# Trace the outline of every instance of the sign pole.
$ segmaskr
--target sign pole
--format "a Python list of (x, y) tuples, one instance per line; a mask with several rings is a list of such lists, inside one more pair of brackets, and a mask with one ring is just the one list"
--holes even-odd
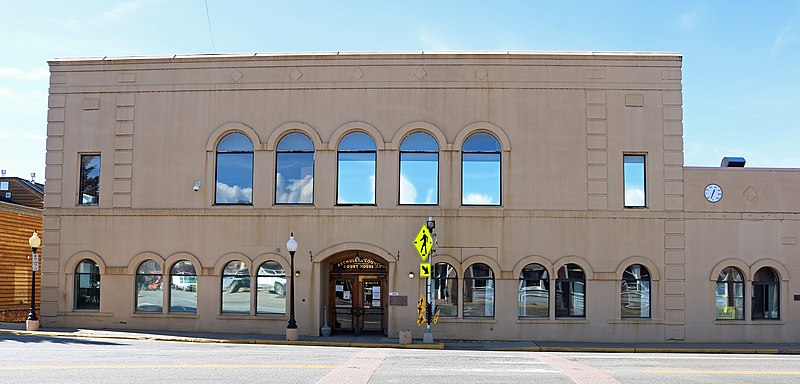
[[(430, 274), (426, 279), (427, 303), (426, 308), (426, 331), (423, 336), (423, 343), (428, 344), (432, 344), (434, 341), (431, 329), (431, 324), (434, 311), (434, 304), (432, 288), (432, 277)], [(434, 270), (434, 265), (432, 260), (435, 250), (435, 243), (433, 240), (435, 239), (434, 228), (435, 225), (432, 217), (429, 217), (426, 225), (430, 233), (431, 237), (429, 241), (429, 253), (427, 262)]]

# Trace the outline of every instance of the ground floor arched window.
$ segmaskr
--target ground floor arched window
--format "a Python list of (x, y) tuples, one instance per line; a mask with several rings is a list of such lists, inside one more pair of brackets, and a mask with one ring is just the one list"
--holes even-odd
[(87, 259), (80, 262), (76, 268), (75, 273), (75, 289), (74, 308), (81, 310), (99, 310), (100, 302), (100, 271), (98, 265), (93, 260)]
[(163, 272), (160, 264), (153, 260), (146, 260), (141, 263), (137, 269), (136, 278), (136, 297), (135, 310), (138, 312), (150, 312), (161, 313), (163, 310)]
[(286, 291), (287, 278), (283, 266), (276, 261), (268, 261), (261, 264), (258, 270), (257, 283), (256, 312), (260, 314), (286, 314)]
[(767, 267), (763, 267), (756, 272), (752, 284), (752, 320), (775, 320), (780, 319), (780, 281), (777, 274), (772, 268)]
[(169, 312), (182, 312), (197, 313), (197, 276), (195, 268), (191, 262), (187, 260), (181, 260), (174, 264), (170, 271)]
[(744, 280), (742, 272), (738, 269), (734, 267), (726, 267), (719, 274), (716, 284), (716, 320), (744, 320)]
[(456, 270), (449, 263), (437, 263), (434, 267), (433, 276), (431, 280), (432, 287), (431, 288), (434, 302), (436, 307), (440, 313), (440, 317), (458, 317), (458, 283)]
[(549, 318), (549, 275), (546, 269), (540, 264), (528, 264), (521, 272), (519, 278), (519, 305), (518, 316), (521, 318)]
[(557, 273), (556, 286), (556, 317), (585, 317), (585, 274), (581, 267), (576, 264), (567, 264), (558, 269)]
[(647, 268), (640, 264), (633, 264), (624, 270), (621, 282), (621, 292), (620, 301), (622, 318), (651, 318), (650, 306), (651, 298), (651, 281), (650, 274)]

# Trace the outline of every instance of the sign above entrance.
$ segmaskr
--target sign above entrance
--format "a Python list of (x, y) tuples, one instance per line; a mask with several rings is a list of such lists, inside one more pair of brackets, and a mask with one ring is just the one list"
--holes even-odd
[(344, 271), (385, 270), (386, 268), (384, 265), (372, 259), (368, 258), (361, 257), (357, 255), (354, 257), (342, 260), (334, 264), (332, 269), (334, 272), (339, 271)]
[(423, 224), (413, 242), (415, 248), (423, 261), (427, 259), (431, 251), (432, 243), (432, 239), (430, 231), (428, 229), (426, 224)]

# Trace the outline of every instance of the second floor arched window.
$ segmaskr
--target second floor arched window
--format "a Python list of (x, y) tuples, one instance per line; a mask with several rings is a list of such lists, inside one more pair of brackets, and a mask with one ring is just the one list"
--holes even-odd
[(253, 144), (247, 136), (241, 133), (235, 132), (226, 135), (217, 145), (216, 158), (215, 191), (215, 204), (233, 204), (248, 205), (253, 203)]
[(484, 205), (497, 206), (501, 205), (501, 148), (497, 138), (487, 133), (479, 132), (471, 135), (464, 141), (462, 152), (462, 205)]
[(438, 205), (438, 170), (439, 148), (437, 143), (428, 133), (416, 132), (405, 137), (400, 146), (400, 183), (399, 200), (400, 204), (429, 205)]
[(376, 145), (370, 136), (363, 132), (356, 131), (348, 134), (339, 142), (337, 156), (338, 167), (337, 182), (337, 204), (350, 205), (375, 205), (376, 159)]
[(294, 132), (283, 137), (277, 145), (276, 162), (276, 181), (275, 204), (313, 204), (314, 156), (314, 144), (305, 134)]

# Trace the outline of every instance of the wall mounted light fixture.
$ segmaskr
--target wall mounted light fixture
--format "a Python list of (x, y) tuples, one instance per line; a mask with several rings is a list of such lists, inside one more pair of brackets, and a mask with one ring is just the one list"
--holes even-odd
[(413, 279), (415, 276), (414, 272), (409, 272), (408, 277), (411, 279)]

